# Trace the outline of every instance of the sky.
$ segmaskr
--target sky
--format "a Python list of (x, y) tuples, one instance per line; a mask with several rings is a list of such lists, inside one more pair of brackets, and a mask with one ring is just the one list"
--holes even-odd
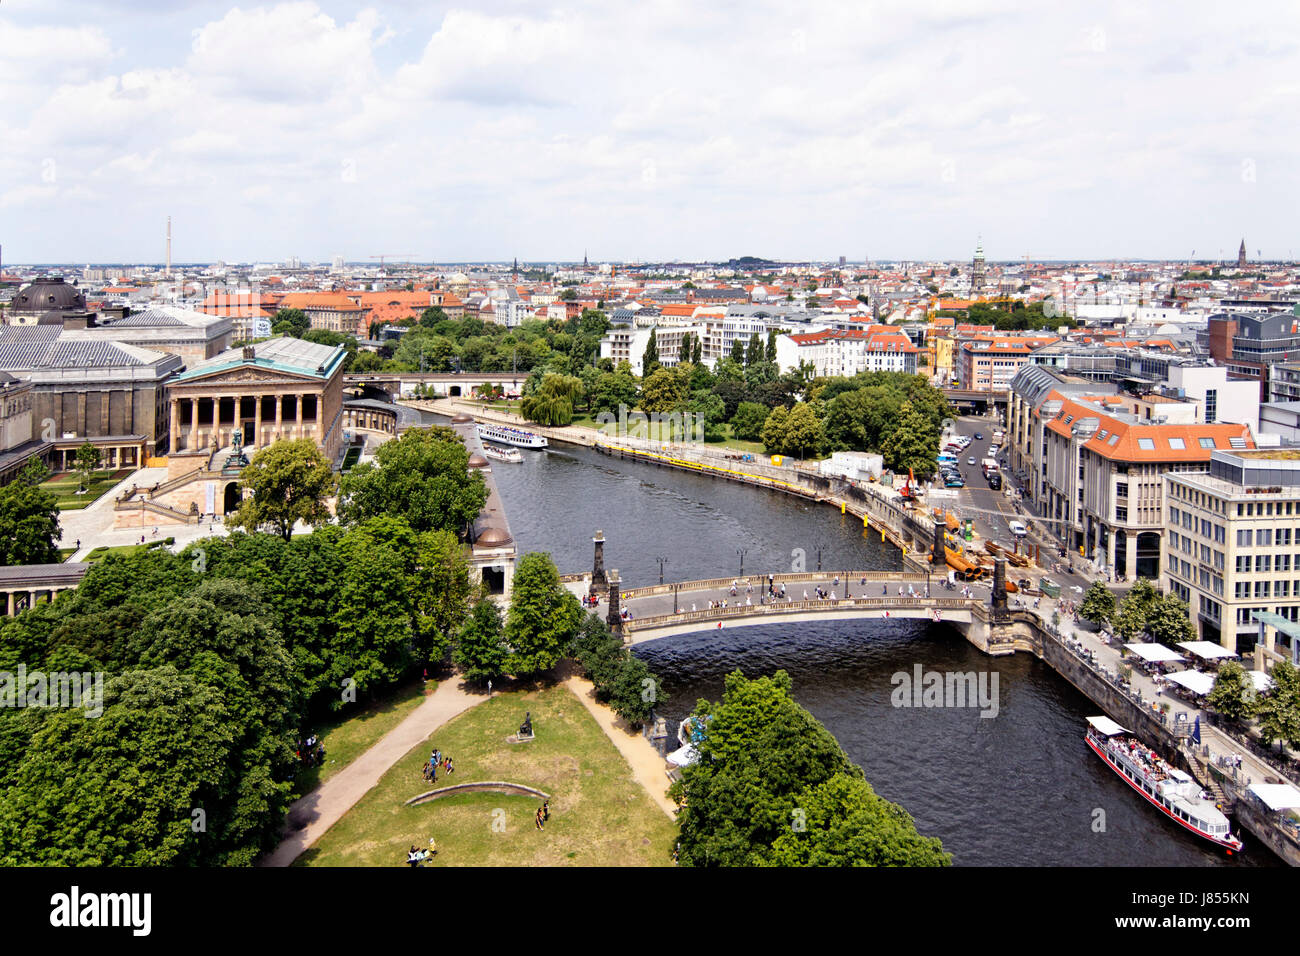
[(887, 0), (713, 3), (660, 0), (531, 3), (478, 0), (472, 5), (314, 0), (262, 4), (176, 0), (0, 0), (0, 242), (5, 262), (161, 262), (168, 215), (176, 262), (398, 259), (532, 262), (714, 260), (749, 255), (785, 260), (969, 259), (981, 240), (988, 259), (1233, 258), (1244, 236), (1250, 257), (1293, 258), (1300, 246), (1291, 229), (1300, 201), (1300, 4), (1287, 0), (1237, 4), (980, 0)]

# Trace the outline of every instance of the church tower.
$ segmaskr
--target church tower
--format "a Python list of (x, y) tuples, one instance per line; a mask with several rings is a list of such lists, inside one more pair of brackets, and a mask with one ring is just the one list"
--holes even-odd
[(1246, 249), (1243, 237), (1240, 245), (1238, 254), (1237, 265), (1238, 269), (1244, 269), (1246, 266)]
[(971, 284), (971, 292), (972, 296), (983, 291), (985, 284), (985, 259), (981, 239), (977, 243), (977, 247), (972, 261)]

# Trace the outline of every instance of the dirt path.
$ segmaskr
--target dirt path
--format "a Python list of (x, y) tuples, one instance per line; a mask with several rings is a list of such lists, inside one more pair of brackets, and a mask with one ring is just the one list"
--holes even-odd
[(289, 825), (298, 828), (282, 841), (277, 848), (258, 863), (263, 866), (288, 866), (360, 800), (399, 759), (438, 728), (457, 715), (488, 699), (486, 695), (466, 693), (459, 678), (454, 676), (444, 681), (406, 718), (359, 757), (315, 790), (294, 801), (288, 812)]
[(594, 686), (590, 681), (578, 676), (571, 676), (562, 683), (579, 699), (630, 765), (635, 779), (646, 791), (658, 806), (672, 819), (676, 820), (676, 805), (666, 794), (669, 782), (665, 772), (666, 764), (653, 745), (641, 734), (633, 731), (609, 708), (597, 701), (594, 696)]

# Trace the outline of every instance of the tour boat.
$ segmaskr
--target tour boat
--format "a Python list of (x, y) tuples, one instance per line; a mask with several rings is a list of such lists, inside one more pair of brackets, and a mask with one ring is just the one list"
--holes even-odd
[(522, 454), (515, 448), (504, 448), (491, 445), (484, 445), (484, 455), (488, 458), (504, 462), (518, 463), (522, 462)]
[(488, 440), (508, 445), (526, 448), (545, 448), (548, 444), (547, 439), (541, 435), (508, 426), (486, 423), (478, 423), (476, 427), (480, 439)]
[(1183, 771), (1171, 766), (1152, 751), (1130, 736), (1127, 730), (1105, 716), (1088, 717), (1089, 728), (1085, 738), (1087, 744), (1102, 760), (1150, 803), (1168, 817), (1192, 832), (1227, 850), (1229, 855), (1242, 849), (1243, 841), (1231, 833), (1229, 821), (1192, 777)]

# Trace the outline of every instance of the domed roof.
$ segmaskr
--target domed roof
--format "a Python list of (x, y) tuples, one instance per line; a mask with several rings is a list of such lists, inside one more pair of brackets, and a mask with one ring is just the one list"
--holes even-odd
[(1176, 335), (1181, 334), (1181, 330), (1178, 325), (1171, 323), (1164, 323), (1156, 329), (1156, 334), (1163, 335)]
[(503, 529), (495, 527), (491, 527), (484, 530), (477, 538), (475, 542), (475, 546), (496, 547), (503, 547), (511, 544), (513, 541), (512, 537)]
[(451, 420), (453, 424), (466, 424), (474, 422), (474, 418), (468, 414), (463, 412), (459, 412), (452, 416)]
[(485, 457), (476, 452), (470, 455), (468, 461), (468, 468), (480, 468), (487, 467), (489, 463)]
[(458, 272), (449, 277), (449, 283), (464, 284), (468, 284), (470, 280), (466, 274)]
[(54, 311), (84, 311), (86, 307), (85, 297), (76, 287), (65, 282), (62, 277), (40, 277), (21, 289), (15, 296), (10, 307), (10, 312), (39, 313)]

